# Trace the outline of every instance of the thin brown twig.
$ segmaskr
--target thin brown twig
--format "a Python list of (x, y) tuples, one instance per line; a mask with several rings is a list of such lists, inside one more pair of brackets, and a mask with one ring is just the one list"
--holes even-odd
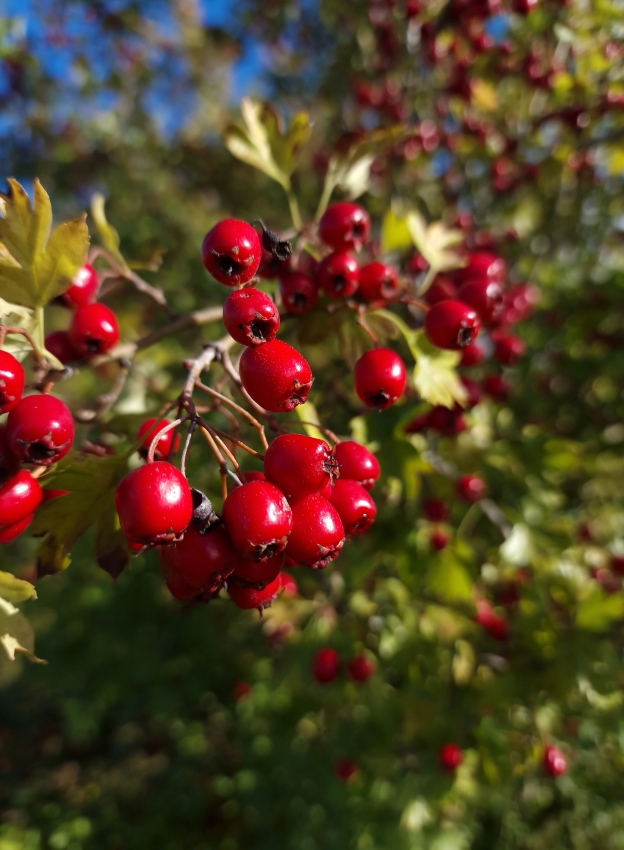
[(94, 246), (89, 253), (89, 258), (90, 262), (94, 261), (97, 257), (101, 257), (106, 260), (113, 272), (119, 277), (127, 280), (133, 284), (137, 291), (148, 296), (158, 304), (167, 314), (170, 319), (176, 319), (177, 315), (169, 305), (162, 289), (155, 287), (147, 282), (127, 266), (122, 267), (109, 252), (99, 246)]
[(228, 493), (227, 488), (227, 465), (223, 456), (211, 433), (200, 423), (200, 430), (206, 441), (210, 447), (218, 462), (221, 479), (221, 493), (224, 501), (227, 497)]
[(268, 447), (268, 442), (265, 433), (264, 426), (256, 419), (250, 413), (228, 397), (197, 380), (195, 386), (200, 390), (208, 394), (234, 410), (245, 419), (257, 430), (265, 452)]

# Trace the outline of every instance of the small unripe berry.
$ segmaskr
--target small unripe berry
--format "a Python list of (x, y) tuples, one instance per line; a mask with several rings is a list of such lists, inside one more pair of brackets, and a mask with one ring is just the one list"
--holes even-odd
[(262, 481), (252, 481), (234, 489), (227, 497), (223, 505), (223, 521), (233, 544), (242, 555), (256, 561), (267, 560), (285, 549), (293, 524), (292, 511), (283, 493), (271, 483)]
[(229, 294), (224, 304), (223, 311), (223, 322), (227, 331), (234, 340), (246, 346), (255, 346), (275, 339), (280, 323), (280, 317), (276, 305), (269, 296), (259, 290), (250, 287), (234, 291)]
[[(161, 430), (169, 424), (168, 420), (153, 417), (142, 423), (137, 433), (137, 439), (145, 437), (138, 451), (141, 456), (146, 460), (151, 443), (158, 433)], [(180, 438), (175, 429), (171, 429), (160, 438), (155, 448), (154, 456), (154, 460), (159, 461), (167, 459), (169, 455), (175, 453), (179, 446)]]
[(233, 286), (250, 281), (257, 272), (262, 256), (262, 249), (259, 237), (255, 229), (246, 222), (234, 219), (225, 219), (216, 224), (208, 233), (204, 239), (202, 247), (202, 261), (208, 272), (218, 281), (229, 286)]
[(0, 414), (5, 413), (15, 408), (19, 403), (22, 397), (25, 383), (25, 377), (24, 370), (21, 364), (13, 355), (6, 351), (0, 349)]
[(366, 241), (370, 228), (370, 219), (367, 212), (359, 205), (347, 202), (339, 202), (331, 205), (324, 213), (319, 222), (319, 235), (323, 242), (336, 250), (359, 248)]
[(357, 259), (345, 249), (331, 254), (322, 261), (318, 269), (317, 278), (320, 287), (331, 300), (349, 297), (355, 293), (358, 288), (360, 271)]
[(95, 298), (99, 285), (97, 272), (90, 264), (86, 264), (79, 269), (74, 277), (70, 286), (62, 295), (61, 299), (64, 305), (72, 309), (91, 303)]
[(367, 490), (372, 489), (380, 474), (380, 466), (376, 457), (364, 446), (356, 442), (347, 440), (339, 442), (334, 448), (334, 456), (337, 462), (340, 477), (357, 481)]
[(240, 375), (243, 386), (255, 402), (271, 412), (290, 412), (300, 404), (305, 403), (313, 380), (310, 366), (300, 353), (287, 344), (279, 340), (275, 340), (245, 350), (240, 361)]
[(122, 530), (129, 541), (149, 545), (155, 545), (174, 541), (185, 531), (191, 520), (193, 508), (192, 494), (186, 479), (178, 469), (171, 464), (163, 461), (146, 464), (128, 473), (118, 485), (116, 495), (116, 504)]
[(115, 314), (105, 305), (101, 303), (94, 303), (81, 306), (74, 312), (68, 332), (71, 344), (81, 357), (92, 357), (106, 353), (118, 343), (120, 337), (118, 324)]
[(384, 409), (392, 405), (400, 398), (404, 391), (406, 383), (406, 371), (404, 362), (398, 354), (389, 348), (375, 348), (362, 355), (356, 363), (354, 369), (354, 375), (355, 389), (358, 396), (367, 406)]
[(479, 318), (475, 310), (459, 301), (443, 301), (432, 306), (426, 314), (424, 326), (427, 339), (436, 347), (447, 350), (460, 350), (472, 344), (478, 335), (481, 325)]
[(332, 454), (330, 447), (325, 441), (299, 434), (284, 434), (275, 438), (266, 450), (264, 464), (264, 469), (267, 480), (274, 484), (289, 498), (298, 498), (322, 490), (337, 472), (337, 463)]
[(340, 659), (337, 651), (331, 648), (323, 648), (318, 650), (313, 659), (312, 668), (312, 674), (314, 679), (321, 684), (326, 684), (332, 682), (338, 675), (340, 664)]
[(61, 400), (48, 394), (26, 396), (9, 414), (7, 421), (7, 444), (12, 454), (22, 462), (38, 465), (50, 465), (55, 463), (67, 454), (71, 448), (74, 437), (74, 422), (70, 411)]

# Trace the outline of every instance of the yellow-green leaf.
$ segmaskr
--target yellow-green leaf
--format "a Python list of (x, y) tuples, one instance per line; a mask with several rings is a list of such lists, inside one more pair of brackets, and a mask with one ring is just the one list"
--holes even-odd
[(326, 438), (321, 430), (321, 424), (319, 416), (315, 406), (309, 400), (304, 405), (300, 405), (295, 408), (295, 412), (300, 420), (307, 435), (316, 439), (326, 440)]
[(381, 247), (382, 253), (394, 251), (405, 251), (413, 245), (412, 237), (405, 218), (398, 215), (392, 207), (385, 214), (382, 221), (381, 230)]
[(576, 624), (579, 628), (594, 631), (603, 631), (609, 628), (613, 622), (624, 618), (624, 593), (605, 595), (602, 589), (598, 589), (578, 605), (576, 617)]
[(413, 375), (415, 389), (424, 400), (434, 405), (440, 405), (450, 408), (457, 402), (461, 405), (465, 404), (467, 397), (466, 390), (460, 379), (456, 369), (462, 356), (457, 352), (440, 350), (430, 344), (423, 333), (419, 331), (416, 341), (416, 345), (412, 349), (416, 362)]
[(457, 229), (449, 228), (440, 221), (428, 225), (425, 219), (419, 212), (412, 210), (406, 215), (406, 222), (415, 246), (427, 261), (431, 267), (437, 271), (444, 271), (462, 266), (464, 261), (460, 254), (451, 249), (461, 244), (464, 238), (463, 233)]
[(36, 600), (37, 596), (35, 588), (30, 582), (23, 580), (17, 578), (11, 574), (0, 570), (0, 598), (11, 603), (18, 603), (32, 598)]
[(124, 272), (129, 267), (119, 249), (120, 243), (119, 235), (113, 226), (108, 222), (105, 212), (105, 199), (102, 194), (97, 193), (92, 196), (91, 203), (91, 214), (98, 230), (104, 246)]
[(30, 623), (22, 613), (10, 603), (0, 598), (0, 644), (10, 661), (14, 661), (19, 654), (33, 662), (38, 663), (47, 663), (34, 655), (34, 635)]
[(438, 598), (445, 601), (468, 602), (472, 597), (472, 582), (469, 574), (465, 567), (457, 560), (452, 551), (448, 550), (437, 557), (436, 561), (429, 573), (426, 580), (427, 591)]

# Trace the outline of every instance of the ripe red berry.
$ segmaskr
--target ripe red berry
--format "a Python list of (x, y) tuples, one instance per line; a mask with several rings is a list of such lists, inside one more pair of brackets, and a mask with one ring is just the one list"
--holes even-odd
[(38, 481), (26, 470), (21, 470), (14, 474), (5, 475), (0, 481), (0, 528), (11, 527), (32, 515), (41, 502), (42, 498), (42, 491)]
[(293, 527), (293, 517), (291, 509), (283, 493), (270, 482), (252, 481), (234, 489), (227, 497), (223, 505), (223, 520), (231, 540), (236, 549), (246, 557), (256, 561), (267, 560), (285, 549), (288, 539)]
[(554, 777), (562, 775), (566, 773), (568, 768), (566, 757), (558, 747), (551, 745), (547, 745), (544, 751), (543, 764), (544, 771), (549, 775)]
[(314, 656), (312, 664), (312, 674), (314, 679), (318, 682), (324, 684), (332, 682), (338, 675), (340, 664), (340, 659), (337, 651), (331, 648), (321, 648)]
[(128, 473), (118, 485), (116, 495), (116, 504), (122, 531), (130, 542), (148, 545), (155, 545), (174, 541), (186, 530), (191, 520), (193, 509), (193, 501), (190, 488), (185, 478), (177, 468), (165, 461), (159, 461), (142, 466)]
[(285, 558), (284, 553), (281, 552), (266, 560), (262, 561), (255, 561), (242, 557), (239, 553), (237, 564), (229, 580), (230, 582), (239, 583), (244, 585), (265, 586), (273, 581), (280, 574)]
[[(425, 428), (434, 430), (446, 437), (453, 437), (465, 430), (467, 426), (461, 414), (461, 408), (458, 407), (450, 409), (440, 405), (435, 405), (426, 416)], [(411, 433), (414, 426), (414, 421), (408, 425)]]
[(449, 350), (460, 350), (473, 344), (482, 325), (475, 310), (462, 302), (449, 300), (434, 305), (430, 308), (425, 317), (424, 327), (427, 338), (433, 345), (439, 348)]
[(436, 552), (444, 550), (450, 541), (450, 535), (444, 529), (434, 529), (431, 534), (430, 541), (431, 548)]
[(118, 342), (120, 337), (118, 324), (114, 313), (106, 305), (99, 303), (92, 303), (80, 307), (74, 312), (68, 332), (71, 344), (81, 357), (93, 357), (107, 352)]
[(481, 401), (481, 389), (477, 383), (468, 377), (461, 376), (460, 380), (465, 389), (467, 394), (465, 403), (463, 408), (459, 409), (469, 410), (476, 406)]
[(526, 350), (526, 345), (524, 341), (517, 337), (509, 335), (502, 335), (496, 338), (494, 352), (496, 358), (501, 364), (508, 365), (514, 365), (522, 356)]
[(11, 451), (8, 444), (7, 432), (6, 425), (0, 425), (0, 474), (19, 466), (19, 459), (14, 456)]
[(456, 744), (446, 744), (441, 749), (439, 753), (439, 762), (442, 769), (449, 773), (454, 773), (463, 762), (464, 758), (461, 750)]
[(400, 287), (398, 273), (393, 267), (377, 261), (365, 265), (360, 269), (358, 294), (361, 299), (367, 302), (392, 299), (398, 294)]
[(357, 260), (348, 250), (342, 250), (328, 255), (321, 263), (317, 272), (317, 280), (320, 287), (330, 299), (347, 298), (354, 294), (358, 288), (360, 271)]
[(331, 205), (325, 212), (319, 222), (319, 235), (323, 242), (336, 250), (359, 248), (366, 241), (370, 228), (370, 219), (367, 212), (359, 205), (347, 202), (339, 202)]
[(476, 344), (472, 344), (465, 347), (461, 350), (461, 356), (460, 365), (464, 367), (471, 367), (479, 364), (484, 358), (484, 353), (482, 348)]
[(343, 782), (347, 782), (359, 772), (357, 766), (351, 759), (338, 759), (335, 764), (334, 771), (337, 779)]
[(471, 502), (475, 502), (485, 497), (487, 491), (487, 487), (484, 481), (479, 477), (475, 475), (464, 475), (459, 478), (456, 483), (456, 492), (461, 499)]
[(322, 440), (299, 434), (283, 434), (274, 439), (265, 453), (264, 470), (267, 480), (274, 484), (289, 498), (299, 498), (322, 490), (337, 473), (337, 463), (328, 444)]
[(282, 571), (280, 574), (280, 587), (285, 597), (293, 597), (299, 594), (299, 590), (298, 585), (293, 576), (286, 572)]
[(426, 302), (431, 306), (442, 301), (457, 299), (458, 289), (456, 285), (449, 278), (442, 275), (437, 275), (430, 287), (426, 291), (423, 297)]
[(233, 286), (250, 281), (257, 272), (262, 256), (262, 249), (259, 237), (255, 229), (246, 222), (234, 219), (225, 219), (216, 224), (205, 236), (202, 246), (202, 261), (208, 272), (218, 281), (229, 286)]
[(228, 594), (236, 606), (245, 610), (249, 610), (254, 608), (261, 609), (265, 609), (269, 607), (279, 594), (280, 586), (280, 579), (279, 574), (275, 579), (260, 590), (252, 587), (246, 587), (231, 583), (228, 587)]
[(23, 393), (25, 382), (25, 377), (24, 370), (21, 364), (13, 355), (6, 351), (0, 349), (0, 414), (5, 413), (15, 408), (21, 399)]
[(63, 304), (72, 309), (91, 303), (95, 298), (99, 285), (97, 271), (89, 264), (85, 264), (77, 273), (73, 279), (69, 288), (65, 291), (61, 297)]
[(246, 346), (254, 346), (275, 339), (280, 323), (280, 317), (276, 305), (268, 295), (251, 287), (233, 291), (227, 297), (223, 307), (223, 323), (227, 331), (234, 340)]
[[(172, 596), (179, 601), (187, 601), (197, 596), (203, 592), (201, 588), (195, 587), (188, 583), (177, 573), (171, 570), (165, 560), (160, 560), (161, 573), (165, 581), (165, 583)], [(139, 551), (143, 548), (142, 544), (137, 544), (129, 543), (130, 552)]]
[(275, 340), (245, 350), (240, 361), (240, 376), (244, 388), (255, 402), (271, 412), (290, 412), (300, 404), (305, 403), (312, 384), (313, 378), (309, 364), (298, 351), (280, 340)]
[(346, 535), (363, 533), (371, 526), (374, 521), (377, 511), (375, 503), (363, 486), (356, 481), (342, 478), (335, 482), (329, 500), (338, 513), (342, 522)]
[(291, 503), (293, 524), (292, 531), (289, 538), (286, 553), (295, 563), (315, 569), (323, 569), (337, 557), (344, 544), (345, 536), (344, 529), (339, 514), (329, 501), (316, 492)]
[(484, 378), (482, 385), (484, 392), (496, 402), (503, 403), (509, 399), (510, 391), (509, 385), (501, 376), (491, 375)]
[(343, 441), (334, 446), (334, 456), (338, 464), (338, 469), (340, 477), (357, 481), (367, 490), (372, 489), (380, 474), (380, 466), (376, 457), (364, 446), (354, 441)]
[(242, 558), (234, 548), (223, 526), (214, 526), (203, 534), (192, 523), (186, 530), (183, 539), (171, 546), (163, 547), (160, 553), (161, 566), (164, 573), (175, 573), (187, 584), (199, 590), (214, 591), (222, 587), (226, 579), (234, 570)]
[(60, 330), (46, 335), (44, 343), (46, 350), (53, 355), (64, 365), (81, 358), (81, 356), (74, 348), (69, 337), (69, 332)]
[(369, 679), (375, 672), (376, 667), (374, 662), (369, 656), (363, 655), (359, 655), (347, 660), (347, 668), (350, 678), (357, 682), (363, 682)]
[[(170, 424), (168, 420), (153, 417), (143, 422), (140, 427), (137, 433), (137, 439), (145, 437), (138, 451), (142, 458), (146, 459), (148, 454), (151, 443), (161, 429)], [(171, 429), (159, 439), (154, 451), (154, 460), (159, 461), (167, 459), (169, 455), (175, 453), (179, 446), (180, 438), (175, 429)]]
[(610, 561), (610, 568), (615, 574), (620, 575), (624, 575), (624, 556), (612, 555)]
[(505, 304), (503, 286), (500, 281), (485, 277), (470, 280), (459, 289), (458, 300), (476, 310), (481, 321), (486, 324), (495, 320), (500, 316)]
[(22, 519), (22, 520), (12, 525), (0, 529), (0, 544), (6, 544), (13, 541), (23, 533), (28, 528), (34, 517), (34, 514), (30, 514)]
[(406, 372), (405, 365), (401, 357), (392, 350), (387, 348), (377, 348), (365, 352), (357, 361), (354, 368), (355, 391), (360, 399), (369, 407), (387, 408), (393, 404), (400, 398), (404, 391), (406, 383)]
[(482, 252), (475, 252), (470, 255), (466, 266), (460, 269), (455, 270), (454, 276), (461, 285), (470, 280), (486, 277), (500, 282), (504, 281), (507, 269), (505, 261), (500, 257), (494, 254), (484, 251)]
[(281, 277), (279, 286), (282, 303), (286, 311), (293, 315), (301, 315), (314, 308), (318, 301), (318, 287), (312, 278), (305, 274), (298, 272), (293, 272)]
[(7, 421), (7, 441), (10, 452), (22, 462), (40, 465), (50, 465), (57, 462), (69, 452), (74, 438), (74, 422), (70, 411), (60, 399), (48, 394), (25, 396), (9, 414)]
[(423, 511), (425, 518), (431, 522), (445, 522), (449, 519), (450, 511), (447, 505), (443, 501), (436, 499), (429, 499), (424, 502)]
[(503, 641), (507, 639), (508, 635), (508, 623), (504, 618), (494, 613), (491, 604), (486, 600), (479, 600), (477, 603), (477, 613), (474, 620), (481, 626), (496, 640)]

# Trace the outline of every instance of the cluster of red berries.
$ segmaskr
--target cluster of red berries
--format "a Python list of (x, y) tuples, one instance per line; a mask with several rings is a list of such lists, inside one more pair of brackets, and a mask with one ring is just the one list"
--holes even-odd
[(86, 360), (105, 353), (114, 347), (119, 341), (120, 336), (117, 320), (113, 311), (105, 305), (95, 300), (99, 287), (97, 271), (90, 264), (85, 264), (78, 272), (72, 281), (71, 286), (57, 299), (57, 303), (72, 310), (72, 316), (68, 330), (58, 330), (47, 335), (45, 339), (45, 348), (64, 365), (72, 362)]
[[(317, 651), (312, 660), (312, 676), (318, 683), (325, 684), (333, 682), (339, 675), (342, 664), (339, 653), (333, 648), (326, 647)], [(355, 682), (365, 682), (375, 673), (376, 667), (374, 662), (369, 656), (360, 654), (346, 660), (346, 667), (349, 677)]]

